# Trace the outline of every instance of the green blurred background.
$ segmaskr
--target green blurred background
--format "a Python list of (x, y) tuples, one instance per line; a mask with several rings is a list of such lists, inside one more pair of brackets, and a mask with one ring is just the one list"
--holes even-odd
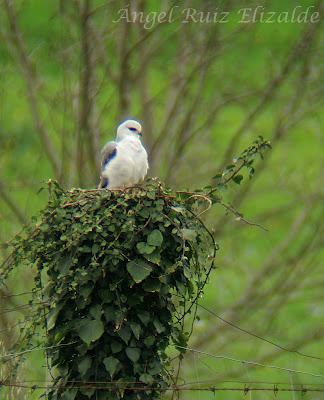
[[(324, 268), (323, 261), (323, 85), (321, 65), (323, 56), (323, 31), (319, 22), (311, 22), (310, 18), (323, 4), (310, 1), (168, 1), (138, 0), (133, 2), (88, 0), (2, 0), (0, 13), (0, 234), (2, 257), (7, 258), (6, 243), (46, 204), (47, 192), (38, 190), (52, 177), (66, 187), (94, 188), (98, 184), (100, 148), (106, 141), (114, 138), (117, 125), (123, 118), (132, 117), (143, 122), (144, 142), (150, 157), (150, 176), (157, 176), (175, 189), (195, 189), (212, 183), (213, 177), (259, 135), (271, 140), (273, 149), (264, 160), (257, 163), (255, 177), (224, 193), (225, 198), (249, 220), (267, 227), (266, 231), (238, 220), (220, 207), (215, 207), (203, 216), (220, 246), (216, 268), (200, 303), (237, 327), (230, 325), (204, 309), (198, 308), (200, 320), (195, 323), (190, 348), (233, 359), (217, 359), (202, 353), (188, 351), (181, 365), (179, 383), (205, 381), (202, 385), (243, 389), (247, 387), (288, 388), (324, 388), (323, 303)], [(0, 349), (5, 355), (19, 337), (15, 324), (28, 312), (23, 309), (16, 313), (1, 311), (0, 316)], [(46, 382), (43, 354), (35, 354), (25, 360), (16, 381)], [(10, 288), (0, 288), (4, 294), (29, 291), (33, 284), (33, 272), (22, 267), (11, 279)], [(245, 397), (243, 390), (227, 392), (180, 392), (180, 399), (240, 399)], [(249, 399), (297, 399), (303, 397), (301, 392), (270, 392), (248, 392)], [(6, 389), (0, 387), (0, 397), (7, 399), (37, 399), (41, 391)], [(2, 296), (0, 300), (2, 311), (26, 303), (28, 299)], [(242, 9), (252, 8), (252, 14), (258, 5), (256, 17), (248, 23), (241, 23)], [(236, 360), (247, 360), (284, 369), (254, 366)], [(171, 20), (158, 24), (157, 17), (164, 10)], [(322, 399), (323, 393), (310, 392), (303, 396), (310, 399)], [(297, 17), (302, 11), (307, 22), (290, 21), (294, 12)], [(6, 378), (7, 368), (0, 361), (0, 379)], [(183, 23), (189, 6), (195, 18)], [(119, 18), (128, 12), (129, 20)], [(216, 13), (216, 22), (208, 20)], [(271, 17), (274, 23), (264, 22)]]

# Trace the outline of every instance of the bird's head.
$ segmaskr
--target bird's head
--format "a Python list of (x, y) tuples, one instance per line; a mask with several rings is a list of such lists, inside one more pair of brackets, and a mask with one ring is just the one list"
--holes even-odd
[(127, 136), (133, 136), (138, 138), (142, 136), (142, 128), (140, 123), (134, 120), (126, 120), (118, 126), (117, 133), (117, 140), (121, 140)]

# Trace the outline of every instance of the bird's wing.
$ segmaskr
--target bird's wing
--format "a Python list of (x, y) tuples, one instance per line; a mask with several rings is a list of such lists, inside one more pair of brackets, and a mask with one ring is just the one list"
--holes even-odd
[(113, 141), (111, 141), (106, 144), (102, 150), (101, 155), (102, 156), (101, 161), (101, 170), (103, 171), (111, 159), (112, 160), (117, 154), (117, 143)]

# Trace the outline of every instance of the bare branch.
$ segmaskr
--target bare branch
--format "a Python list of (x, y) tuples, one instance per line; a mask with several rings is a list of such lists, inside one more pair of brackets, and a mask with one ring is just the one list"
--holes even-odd
[(91, 6), (91, 0), (85, 0), (81, 3), (79, 3), (81, 35), (81, 44), (82, 68), (80, 80), (80, 108), (78, 124), (77, 141), (76, 152), (77, 150), (77, 169), (79, 176), (79, 182), (82, 186), (84, 177), (85, 151), (84, 145), (86, 144), (87, 155), (93, 174), (91, 174), (95, 180), (99, 166), (98, 153), (99, 155), (99, 135), (93, 123), (94, 104), (93, 89), (95, 77), (95, 73), (92, 56), (91, 37), (89, 21), (90, 19), (89, 15)]
[(24, 226), (27, 222), (26, 218), (24, 214), (21, 210), (20, 208), (11, 197), (6, 189), (4, 184), (0, 182), (0, 196), (2, 199), (13, 213), (19, 222)]
[(26, 82), (27, 96), (35, 126), (44, 148), (44, 150), (53, 168), (56, 177), (60, 176), (60, 164), (49, 133), (43, 124), (39, 109), (37, 94), (38, 83), (30, 60), (28, 56), (21, 32), (18, 27), (16, 16), (12, 4), (12, 0), (3, 0), (8, 18), (10, 31), (10, 38), (13, 45), (16, 50), (17, 56)]
[(294, 67), (296, 59), (298, 59), (311, 45), (314, 39), (316, 33), (320, 25), (318, 22), (313, 24), (309, 24), (301, 36), (301, 38), (290, 53), (280, 73), (274, 78), (269, 81), (264, 90), (264, 93), (258, 104), (247, 116), (241, 125), (233, 135), (225, 152), (223, 159), (218, 168), (219, 171), (226, 163), (232, 154), (233, 154), (240, 137), (246, 131), (265, 108), (278, 90)]

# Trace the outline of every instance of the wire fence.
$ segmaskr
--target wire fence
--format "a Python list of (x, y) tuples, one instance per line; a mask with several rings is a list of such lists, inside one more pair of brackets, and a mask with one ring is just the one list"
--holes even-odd
[[(0, 393), (2, 388), (16, 388), (34, 391), (38, 390), (65, 389), (93, 389), (103, 391), (116, 391), (120, 390), (135, 391), (154, 391), (178, 393), (183, 392), (209, 392), (214, 394), (218, 392), (239, 392), (245, 394), (256, 392), (270, 392), (274, 394), (283, 393), (300, 393), (304, 395), (308, 393), (324, 393), (324, 375), (316, 372), (284, 367), (277, 365), (262, 363), (257, 361), (237, 358), (226, 355), (215, 354), (186, 346), (173, 345), (173, 347), (194, 354), (214, 359), (225, 360), (245, 366), (272, 369), (282, 372), (287, 372), (291, 374), (306, 375), (317, 379), (321, 379), (321, 383), (307, 382), (302, 383), (282, 382), (274, 382), (251, 380), (224, 380), (220, 382), (216, 380), (199, 380), (161, 387), (159, 381), (148, 385), (138, 382), (104, 381), (68, 381), (60, 386), (55, 385), (50, 381), (0, 379)], [(323, 361), (323, 358), (286, 347), (277, 341), (272, 340), (245, 329), (225, 319), (210, 309), (198, 303), (199, 307), (208, 313), (234, 329), (287, 353), (292, 353), (298, 356)], [(64, 346), (76, 345), (76, 341), (48, 347), (39, 345), (16, 352), (0, 354), (0, 366), (10, 360), (38, 351), (45, 352)], [(17, 304), (10, 308), (0, 308), (0, 316), (20, 312), (25, 313), (27, 309), (31, 309), (35, 306), (49, 306), (48, 301), (31, 301), (21, 304)], [(35, 294), (35, 290), (18, 293), (2, 294), (0, 300), (13, 299)], [(11, 331), (24, 324), (24, 319), (4, 329), (0, 329), (0, 334)], [(44, 368), (48, 368), (47, 364)]]
[[(194, 387), (191, 384), (173, 385), (166, 387), (159, 387), (155, 385), (144, 385), (140, 382), (131, 382), (109, 381), (103, 382), (67, 381), (65, 385), (57, 386), (52, 385), (50, 382), (40, 383), (37, 381), (10, 382), (0, 381), (0, 386), (11, 387), (35, 390), (66, 389), (93, 389), (105, 391), (127, 390), (128, 391), (157, 391), (166, 392), (170, 391), (175, 392), (195, 391), (199, 392), (241, 392), (244, 394), (251, 392), (271, 392), (275, 394), (282, 392), (289, 392), (304, 393), (313, 392), (324, 393), (324, 387), (309, 387), (315, 384), (310, 384), (307, 386), (304, 384), (298, 384), (297, 387), (279, 387), (283, 384), (275, 383), (270, 384), (267, 386), (251, 386), (246, 383), (240, 386), (223, 387), (219, 384), (201, 386), (198, 381)], [(285, 385), (291, 385), (291, 383), (287, 383)]]

